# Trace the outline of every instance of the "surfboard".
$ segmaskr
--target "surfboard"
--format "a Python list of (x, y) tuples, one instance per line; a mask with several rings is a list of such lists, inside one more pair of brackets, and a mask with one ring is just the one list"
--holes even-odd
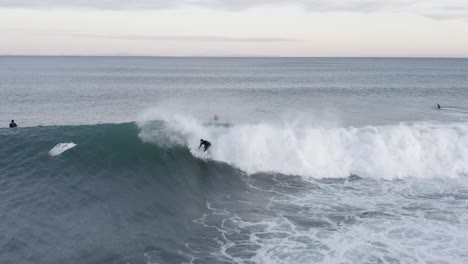
[(76, 146), (76, 144), (72, 142), (68, 143), (60, 143), (58, 144), (49, 151), (49, 155), (52, 156), (57, 156), (70, 149)]
[(198, 150), (200, 151), (195, 155), (202, 159), (206, 161), (211, 159), (210, 153), (207, 150), (206, 152), (202, 150)]

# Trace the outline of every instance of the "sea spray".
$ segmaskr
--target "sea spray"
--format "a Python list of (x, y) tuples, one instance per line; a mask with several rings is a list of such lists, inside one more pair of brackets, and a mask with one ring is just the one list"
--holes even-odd
[(262, 172), (271, 172), (317, 178), (326, 178), (347, 177), (353, 174), (361, 176), (390, 179), (409, 177), (425, 178), (442, 177), (454, 177), (468, 173), (468, 123), (440, 124), (422, 122), (410, 124), (402, 123), (397, 125), (379, 126), (325, 128), (301, 125), (261, 123), (255, 124), (237, 124), (230, 126), (215, 126), (203, 124), (192, 117), (174, 114), (167, 115), (161, 110), (151, 110), (142, 115), (138, 123), (141, 130), (139, 136), (143, 141), (163, 145), (173, 144), (186, 145), (195, 156), (200, 157), (197, 147), (200, 138), (206, 138), (214, 144), (210, 149), (212, 159), (230, 164), (250, 174)]

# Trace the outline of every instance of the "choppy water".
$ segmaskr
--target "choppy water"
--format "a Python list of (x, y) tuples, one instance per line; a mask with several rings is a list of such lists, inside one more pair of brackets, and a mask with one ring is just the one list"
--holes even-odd
[[(393, 263), (468, 263), (468, 79), (468, 59), (450, 59), (174, 58), (24, 57), (0, 57), (0, 116), (7, 127), (10, 118), (17, 121), (19, 129), (0, 128), (0, 263)], [(199, 137), (213, 142), (209, 160), (197, 150)], [(214, 113), (221, 117), (219, 122), (211, 122)], [(49, 153), (58, 143), (73, 143), (77, 145), (60, 145)]]

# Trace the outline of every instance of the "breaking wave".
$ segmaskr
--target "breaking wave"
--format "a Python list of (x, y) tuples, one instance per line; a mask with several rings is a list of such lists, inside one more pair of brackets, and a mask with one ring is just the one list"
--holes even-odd
[(441, 124), (424, 122), (410, 124), (402, 123), (397, 125), (379, 126), (325, 128), (295, 124), (275, 124), (269, 123), (247, 124), (234, 124), (202, 123), (192, 117), (162, 112), (158, 110), (147, 110), (137, 123), (140, 128), (139, 136), (141, 140), (165, 147), (178, 146), (186, 146), (195, 157), (202, 157), (197, 145), (200, 138), (208, 139), (212, 144), (210, 151), (211, 159), (232, 165), (250, 174), (264, 172), (269, 172), (317, 178), (330, 178), (347, 177), (351, 175), (389, 179), (412, 177), (424, 178), (443, 177), (456, 177), (468, 173), (468, 123)]

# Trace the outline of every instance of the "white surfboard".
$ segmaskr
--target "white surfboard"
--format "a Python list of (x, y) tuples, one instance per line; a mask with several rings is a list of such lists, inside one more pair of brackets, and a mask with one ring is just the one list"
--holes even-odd
[(70, 149), (76, 146), (76, 144), (72, 142), (68, 143), (60, 143), (58, 144), (49, 151), (49, 155), (52, 156), (57, 156)]

